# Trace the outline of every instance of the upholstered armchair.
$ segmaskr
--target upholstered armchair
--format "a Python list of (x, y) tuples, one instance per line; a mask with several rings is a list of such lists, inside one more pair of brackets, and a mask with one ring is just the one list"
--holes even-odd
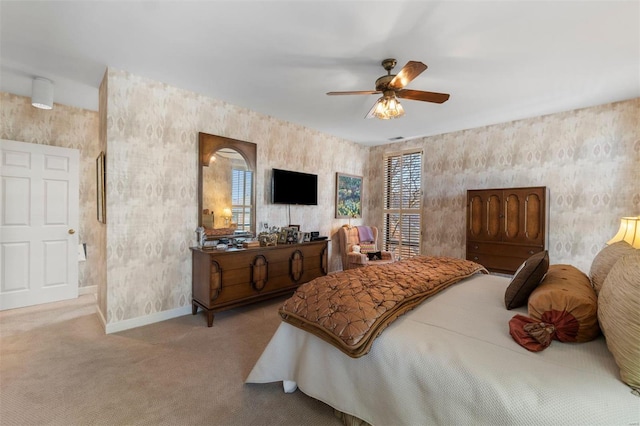
[(393, 253), (386, 251), (380, 251), (377, 243), (378, 235), (378, 229), (374, 227), (343, 226), (339, 231), (339, 237), (343, 270), (351, 269), (376, 264), (389, 263), (395, 261)]

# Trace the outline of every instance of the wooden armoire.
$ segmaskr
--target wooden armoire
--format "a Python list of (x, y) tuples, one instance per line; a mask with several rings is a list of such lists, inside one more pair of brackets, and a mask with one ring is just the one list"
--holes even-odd
[(532, 255), (548, 248), (548, 189), (544, 187), (527, 187), (523, 188), (512, 188), (467, 190), (466, 258), (481, 264), (493, 272), (513, 274), (522, 263)]

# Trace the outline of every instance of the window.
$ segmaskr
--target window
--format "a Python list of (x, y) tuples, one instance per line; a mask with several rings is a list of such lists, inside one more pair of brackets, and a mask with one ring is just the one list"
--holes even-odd
[(252, 196), (252, 183), (253, 176), (251, 170), (232, 169), (232, 221), (238, 224), (237, 231), (251, 231), (252, 206), (251, 204)]
[(393, 252), (397, 260), (420, 254), (421, 239), (422, 191), (421, 185), (422, 175), (422, 151), (410, 151), (408, 152), (388, 154), (384, 156), (384, 174), (385, 178), (384, 185), (383, 209), (384, 219), (382, 242), (384, 249)]

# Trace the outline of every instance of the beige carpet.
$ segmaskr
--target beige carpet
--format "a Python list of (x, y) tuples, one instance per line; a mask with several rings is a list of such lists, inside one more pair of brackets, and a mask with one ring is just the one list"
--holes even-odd
[(94, 296), (87, 295), (75, 300), (0, 312), (0, 421), (1, 425), (247, 425), (341, 425), (330, 407), (297, 391), (293, 394), (285, 394), (280, 383), (247, 385), (243, 382), (280, 322), (276, 311), (283, 298), (216, 314), (213, 327), (208, 329), (203, 314), (185, 316), (155, 324), (105, 336), (96, 313)]

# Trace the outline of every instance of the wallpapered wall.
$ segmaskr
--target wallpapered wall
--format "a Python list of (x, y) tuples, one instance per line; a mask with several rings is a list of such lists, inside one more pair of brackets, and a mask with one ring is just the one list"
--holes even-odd
[[(191, 283), (191, 254), (188, 248), (196, 243), (195, 229), (197, 225), (197, 159), (198, 131), (257, 143), (257, 221), (282, 226), (292, 223), (301, 225), (301, 230), (316, 230), (325, 235), (333, 236), (346, 221), (334, 219), (335, 172), (364, 175), (368, 149), (360, 145), (285, 122), (194, 93), (114, 69), (108, 69), (107, 106), (107, 295), (106, 320), (108, 324), (190, 305)], [(269, 181), (272, 167), (318, 174), (319, 206), (292, 206), (289, 213), (287, 206), (269, 204)], [(341, 269), (335, 240), (330, 257), (330, 270)]]
[(79, 241), (87, 244), (87, 261), (79, 263), (79, 288), (97, 286), (100, 281), (100, 270), (104, 271), (105, 266), (101, 259), (104, 248), (104, 237), (97, 222), (96, 201), (96, 158), (100, 151), (98, 144), (98, 116), (97, 112), (56, 104), (52, 110), (43, 110), (32, 107), (29, 98), (0, 92), (0, 138), (10, 140), (78, 149), (80, 153), (79, 176)]
[[(257, 194), (257, 220), (275, 225), (300, 224), (303, 230), (317, 230), (332, 237), (331, 270), (341, 269), (335, 232), (347, 221), (334, 218), (335, 172), (365, 176), (365, 220), (351, 222), (381, 224), (381, 194), (371, 188), (382, 188), (382, 154), (419, 147), (425, 151), (423, 253), (464, 256), (466, 189), (545, 185), (550, 188), (550, 254), (552, 263), (570, 263), (587, 272), (594, 256), (617, 230), (620, 216), (640, 214), (640, 99), (376, 147), (368, 148), (199, 95), (116, 70), (108, 70), (100, 89), (100, 113), (59, 105), (49, 112), (32, 108), (28, 98), (0, 92), (0, 138), (75, 148), (81, 150), (80, 221), (80, 240), (87, 243), (88, 257), (79, 270), (80, 287), (98, 285), (98, 306), (109, 324), (190, 304), (191, 270), (189, 246), (194, 245), (197, 216), (196, 189), (197, 133), (201, 131), (256, 143), (258, 147)], [(319, 174), (319, 206), (291, 206), (290, 215), (286, 206), (269, 204), (270, 169), (282, 168)], [(107, 151), (107, 226), (97, 223), (95, 199), (95, 159), (101, 150)]]
[[(424, 153), (423, 202), (424, 207), (422, 249), (425, 254), (465, 257), (466, 189), (474, 189), (531, 186), (546, 186), (550, 189), (549, 250), (551, 264), (569, 263), (588, 273), (593, 257), (616, 232), (622, 216), (640, 215), (640, 98), (628, 101), (457, 132), (372, 148), (369, 155), (370, 167), (367, 179), (373, 187), (381, 188), (383, 184), (382, 158), (385, 152), (393, 152), (413, 148), (422, 148)], [(382, 212), (381, 193), (373, 193), (367, 200), (372, 219), (381, 226)]]

